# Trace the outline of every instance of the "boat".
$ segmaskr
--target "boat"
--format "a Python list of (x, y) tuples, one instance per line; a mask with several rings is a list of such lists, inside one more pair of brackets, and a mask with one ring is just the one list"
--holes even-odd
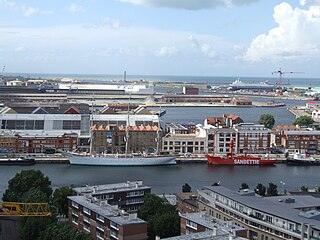
[[(159, 121), (157, 131), (157, 147), (156, 154), (128, 154), (128, 144), (130, 140), (129, 135), (129, 125), (128, 127), (129, 119), (129, 109), (128, 112), (128, 119), (126, 128), (125, 141), (126, 142), (125, 149), (125, 154), (91, 154), (92, 145), (92, 141), (90, 141), (90, 154), (82, 153), (72, 153), (69, 156), (69, 160), (70, 164), (75, 165), (88, 165), (111, 166), (143, 166), (166, 165), (172, 165), (176, 164), (176, 159), (172, 156), (163, 155), (159, 155), (159, 151), (160, 135), (159, 131), (160, 127), (160, 119)], [(92, 129), (90, 133), (92, 134)], [(90, 139), (92, 140), (92, 135)]]
[(265, 159), (260, 156), (253, 156), (248, 154), (240, 155), (236, 155), (233, 150), (234, 145), (234, 141), (232, 139), (230, 142), (230, 153), (225, 156), (219, 156), (214, 154), (207, 154), (206, 156), (208, 163), (208, 164), (217, 165), (272, 165), (276, 163), (276, 159), (269, 159), (269, 156)]
[(234, 90), (234, 91), (239, 90), (243, 90), (260, 91), (274, 91), (275, 87), (275, 85), (271, 84), (268, 83), (268, 81), (256, 83), (246, 82), (242, 82), (239, 78), (233, 82), (229, 85), (229, 90)]
[(35, 160), (34, 158), (24, 157), (13, 157), (3, 156), (5, 157), (0, 157), (0, 165), (33, 165), (35, 164)]
[(317, 158), (310, 157), (306, 155), (304, 156), (301, 154), (294, 154), (293, 157), (288, 157), (286, 162), (288, 166), (289, 165), (320, 165), (320, 159), (315, 159)]
[(113, 166), (143, 166), (164, 165), (172, 165), (176, 164), (175, 157), (167, 156), (139, 156), (131, 155), (123, 156), (107, 154), (108, 155), (84, 155), (78, 154), (80, 155), (75, 155), (69, 156), (69, 160), (70, 164), (74, 165), (78, 165)]

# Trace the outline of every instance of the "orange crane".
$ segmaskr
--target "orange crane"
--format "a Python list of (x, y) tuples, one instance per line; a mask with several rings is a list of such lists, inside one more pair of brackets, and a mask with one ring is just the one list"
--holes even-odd
[(276, 84), (276, 90), (278, 94), (282, 95), (282, 85), (283, 75), (288, 74), (302, 73), (304, 72), (292, 72), (294, 71), (287, 72), (283, 72), (281, 69), (281, 68), (277, 71), (271, 73), (274, 74), (279, 74), (279, 78)]
[(48, 203), (29, 203), (9, 202), (0, 202), (0, 217), (7, 216), (51, 216), (51, 212)]

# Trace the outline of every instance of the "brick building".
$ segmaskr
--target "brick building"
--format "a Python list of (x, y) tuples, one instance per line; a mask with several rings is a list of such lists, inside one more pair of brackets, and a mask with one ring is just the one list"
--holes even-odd
[(16, 152), (17, 148), (17, 136), (14, 135), (9, 132), (3, 131), (0, 134), (0, 153), (7, 153)]
[(271, 134), (271, 130), (264, 127), (264, 125), (259, 125), (251, 123), (242, 123), (234, 126), (234, 128), (237, 132), (238, 138), (238, 142), (237, 151), (240, 153), (265, 153), (269, 152), (270, 146)]
[(104, 202), (100, 201), (95, 198), (88, 198), (84, 196), (68, 196), (68, 220), (73, 226), (92, 235), (94, 239), (99, 240), (147, 240), (147, 222), (137, 218), (136, 214), (129, 214), (122, 212), (116, 208), (113, 208)]
[[(101, 125), (94, 125), (91, 127), (92, 137), (92, 145), (91, 152), (95, 154), (96, 153), (125, 153), (126, 143), (126, 129), (127, 127), (123, 125), (119, 126)], [(129, 141), (128, 142), (128, 153), (155, 152), (157, 148), (158, 134), (161, 135), (161, 129), (157, 128), (159, 126), (142, 125), (138, 126), (128, 126)]]
[(17, 148), (16, 152), (19, 153), (44, 153), (48, 149), (60, 150), (67, 151), (75, 150), (77, 147), (77, 141), (78, 137), (77, 134), (64, 134), (60, 136), (29, 136), (31, 137), (23, 136), (18, 136), (17, 139)]
[(315, 154), (319, 153), (320, 149), (320, 131), (313, 131), (301, 130), (299, 131), (285, 131), (282, 140), (281, 145), (283, 145), (286, 150), (290, 153), (304, 153)]
[(197, 197), (197, 192), (181, 192), (176, 194), (177, 204), (178, 211), (181, 213), (187, 213), (198, 212)]

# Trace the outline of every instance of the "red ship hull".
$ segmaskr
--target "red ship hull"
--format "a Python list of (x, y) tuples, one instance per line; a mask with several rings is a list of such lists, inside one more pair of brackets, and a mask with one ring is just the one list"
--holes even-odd
[(222, 157), (218, 156), (211, 155), (207, 154), (206, 156), (207, 158), (208, 164), (219, 165), (272, 165), (276, 163), (276, 160), (274, 159), (263, 159), (260, 157), (254, 157), (249, 155), (231, 156)]

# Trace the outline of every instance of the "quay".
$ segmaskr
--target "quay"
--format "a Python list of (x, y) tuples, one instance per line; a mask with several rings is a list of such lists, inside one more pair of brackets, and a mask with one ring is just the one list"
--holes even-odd
[(292, 107), (288, 108), (288, 111), (294, 115), (297, 117), (295, 118), (298, 118), (302, 116), (311, 116), (311, 112), (306, 111), (308, 110), (308, 109), (304, 107), (300, 107), (294, 106), (296, 107)]

